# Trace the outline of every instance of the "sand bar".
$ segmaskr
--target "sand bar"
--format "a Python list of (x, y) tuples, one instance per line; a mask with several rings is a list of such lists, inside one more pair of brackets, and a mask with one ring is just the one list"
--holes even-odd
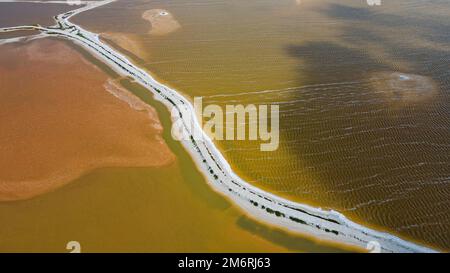
[(151, 28), (148, 34), (155, 35), (165, 35), (173, 32), (177, 30), (181, 27), (178, 21), (174, 17), (171, 13), (166, 10), (160, 9), (152, 9), (143, 13), (142, 18), (150, 22), (151, 24)]
[(86, 61), (79, 53), (64, 42), (45, 39), (41, 39), (21, 45), (16, 44), (3, 45), (0, 54), (0, 97), (2, 104), (0, 111), (0, 144), (2, 156), (0, 160), (0, 201), (7, 201), (30, 198), (55, 189), (94, 169), (105, 167), (155, 167), (167, 165), (174, 161), (174, 156), (161, 138), (162, 130), (155, 110), (126, 91), (109, 79), (105, 73)]

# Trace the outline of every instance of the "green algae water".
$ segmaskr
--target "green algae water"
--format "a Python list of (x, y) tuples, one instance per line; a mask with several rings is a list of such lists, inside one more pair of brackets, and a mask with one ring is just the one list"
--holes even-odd
[[(202, 96), (205, 104), (280, 104), (280, 147), (275, 153), (259, 152), (259, 143), (245, 141), (222, 141), (217, 144), (238, 174), (251, 183), (289, 199), (339, 211), (356, 221), (443, 249), (450, 249), (450, 125), (449, 48), (450, 6), (447, 1), (383, 1), (381, 6), (370, 6), (364, 1), (317, 1), (271, 0), (255, 1), (189, 0), (165, 1), (120, 1), (77, 16), (73, 21), (95, 32), (116, 32), (136, 35), (148, 54), (146, 58), (134, 56), (135, 60), (159, 79), (189, 97)], [(165, 9), (175, 17), (182, 27), (176, 31), (162, 36), (149, 35), (150, 24), (140, 17), (148, 9)]]

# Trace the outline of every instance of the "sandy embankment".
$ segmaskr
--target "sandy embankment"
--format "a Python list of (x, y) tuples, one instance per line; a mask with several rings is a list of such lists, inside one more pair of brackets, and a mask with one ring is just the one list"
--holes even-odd
[(63, 42), (48, 40), (38, 40), (24, 45), (13, 44), (1, 46), (0, 57), (0, 144), (0, 201), (7, 201), (31, 198), (55, 189), (94, 169), (106, 167), (158, 167), (170, 164), (176, 159), (161, 137), (162, 129), (155, 110), (109, 80), (106, 74), (83, 59), (82, 55)]
[(171, 33), (179, 29), (181, 26), (171, 13), (165, 10), (161, 9), (152, 9), (148, 10), (142, 14), (142, 19), (149, 21), (151, 25), (151, 30), (150, 28), (149, 34), (154, 35), (163, 35)]
[(104, 32), (99, 36), (108, 42), (109, 40), (116, 44), (116, 45), (140, 58), (144, 59), (149, 56), (142, 43), (137, 35), (133, 34), (117, 32)]

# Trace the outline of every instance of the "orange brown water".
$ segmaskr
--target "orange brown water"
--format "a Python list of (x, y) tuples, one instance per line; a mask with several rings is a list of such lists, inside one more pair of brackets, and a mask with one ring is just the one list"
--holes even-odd
[[(2, 156), (0, 160), (0, 197), (1, 201), (29, 198), (54, 189), (73, 180), (96, 168), (117, 166), (126, 167), (163, 166), (174, 162), (174, 156), (162, 140), (161, 133), (162, 129), (155, 110), (131, 95), (115, 98), (125, 91), (107, 82), (108, 78), (103, 72), (85, 61), (79, 53), (62, 42), (50, 40), (37, 40), (23, 45), (11, 44), (2, 46), (0, 57), (0, 98), (2, 105), (0, 112), (0, 146), (2, 150)], [(115, 94), (109, 93), (105, 87)]]

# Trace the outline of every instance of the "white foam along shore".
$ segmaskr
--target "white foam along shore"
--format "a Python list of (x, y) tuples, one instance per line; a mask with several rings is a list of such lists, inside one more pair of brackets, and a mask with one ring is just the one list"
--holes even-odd
[[(203, 132), (197, 119), (193, 107), (190, 102), (176, 91), (158, 82), (150, 75), (136, 66), (124, 56), (102, 42), (97, 34), (88, 31), (70, 22), (69, 18), (84, 11), (114, 2), (116, 0), (105, 0), (93, 2), (84, 2), (83, 6), (55, 17), (57, 25), (49, 27), (44, 27), (36, 25), (0, 28), (0, 33), (21, 30), (39, 30), (41, 34), (31, 38), (50, 37), (57, 37), (70, 40), (79, 45), (120, 74), (131, 78), (153, 93), (155, 98), (163, 103), (182, 120), (186, 131), (190, 134), (190, 139), (181, 142), (191, 155), (213, 189), (227, 197), (250, 216), (258, 220), (289, 231), (306, 235), (311, 235), (321, 240), (336, 242), (365, 249), (369, 244), (381, 246), (381, 252), (437, 252), (430, 248), (413, 243), (388, 233), (376, 231), (351, 221), (342, 214), (335, 211), (324, 210), (284, 199), (251, 185), (236, 175), (226, 160), (207, 135)], [(198, 130), (203, 137), (203, 141), (194, 138), (194, 130)], [(195, 128), (191, 128), (191, 120), (194, 120)], [(184, 117), (185, 113), (189, 113), (190, 117)]]

